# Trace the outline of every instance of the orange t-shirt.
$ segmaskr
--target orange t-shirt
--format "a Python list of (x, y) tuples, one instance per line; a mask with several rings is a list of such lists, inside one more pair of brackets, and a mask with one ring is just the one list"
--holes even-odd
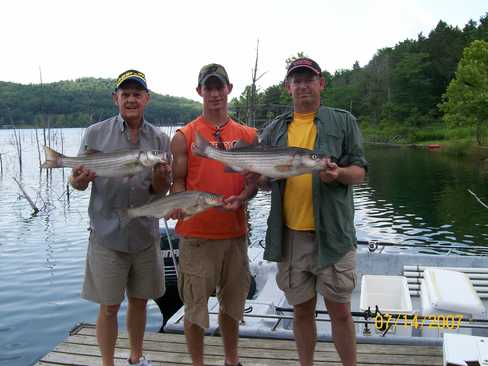
[[(187, 156), (187, 166), (186, 191), (196, 190), (223, 195), (227, 197), (240, 194), (244, 187), (244, 179), (241, 174), (224, 172), (224, 164), (215, 160), (193, 155), (191, 147), (195, 139), (195, 132), (198, 131), (213, 146), (217, 147), (217, 140), (215, 136), (216, 127), (201, 116), (179, 129), (186, 138)], [(195, 237), (209, 239), (223, 239), (239, 237), (245, 235), (247, 228), (244, 207), (234, 211), (225, 211), (219, 208), (211, 208), (186, 220), (179, 220), (176, 226), (177, 234), (184, 237)], [(220, 127), (220, 136), (227, 149), (232, 148), (238, 140), (242, 140), (249, 144), (254, 142), (256, 138), (256, 130), (238, 123), (230, 119), (225, 125)]]

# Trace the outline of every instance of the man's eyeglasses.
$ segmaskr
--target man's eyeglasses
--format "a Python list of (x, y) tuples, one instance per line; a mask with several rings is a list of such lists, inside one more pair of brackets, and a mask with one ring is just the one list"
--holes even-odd
[(218, 149), (222, 150), (226, 150), (225, 145), (221, 137), (221, 129), (219, 128), (218, 127), (215, 131), (214, 135), (217, 140), (217, 145)]

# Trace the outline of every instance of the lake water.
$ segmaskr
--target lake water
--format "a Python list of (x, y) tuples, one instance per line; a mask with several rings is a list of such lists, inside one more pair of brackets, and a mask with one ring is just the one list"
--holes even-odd
[[(72, 327), (79, 322), (95, 322), (97, 306), (79, 298), (83, 275), (88, 233), (88, 220), (87, 209), (89, 192), (71, 192), (69, 204), (66, 195), (66, 179), (69, 171), (55, 170), (49, 178), (38, 169), (39, 161), (35, 134), (33, 130), (20, 130), (23, 147), (23, 171), (20, 175), (12, 130), (0, 130), (0, 153), (2, 157), (3, 172), (0, 179), (0, 365), (18, 366), (31, 365), (65, 338)], [(377, 239), (384, 241), (418, 244), (469, 245), (488, 246), (488, 209), (481, 206), (466, 189), (474, 191), (484, 202), (488, 202), (488, 167), (486, 162), (469, 162), (455, 159), (433, 151), (368, 147), (367, 154), (370, 165), (367, 181), (359, 186), (355, 192), (357, 238), (364, 240)], [(250, 239), (254, 246), (263, 238), (269, 206), (269, 194), (261, 193), (250, 203)], [(54, 147), (68, 155), (75, 154), (78, 150), (82, 133), (81, 129), (53, 130)], [(12, 177), (18, 177), (41, 210), (35, 217), (28, 203), (22, 196)], [(151, 301), (148, 313), (148, 330), (156, 331), (160, 328), (161, 318), (158, 307)], [(125, 303), (120, 315), (120, 327), (124, 328)]]

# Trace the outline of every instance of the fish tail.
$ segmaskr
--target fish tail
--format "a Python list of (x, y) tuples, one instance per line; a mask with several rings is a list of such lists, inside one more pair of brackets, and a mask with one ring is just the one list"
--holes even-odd
[(120, 227), (123, 228), (127, 226), (132, 219), (131, 215), (129, 214), (129, 210), (127, 209), (118, 209), (117, 212), (119, 217)]
[(54, 150), (47, 146), (44, 146), (45, 158), (45, 162), (41, 164), (41, 168), (58, 168), (62, 167), (62, 158), (65, 156), (60, 153)]
[(192, 153), (195, 155), (203, 157), (208, 157), (207, 150), (210, 146), (210, 143), (198, 132), (196, 132), (195, 135), (195, 143), (192, 144)]

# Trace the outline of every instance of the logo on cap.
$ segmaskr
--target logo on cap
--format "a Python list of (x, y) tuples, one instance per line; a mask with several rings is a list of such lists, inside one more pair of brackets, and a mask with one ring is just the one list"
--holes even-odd
[(116, 82), (116, 89), (119, 89), (123, 83), (129, 80), (130, 80), (134, 81), (138, 83), (146, 90), (148, 90), (146, 81), (144, 73), (140, 72), (136, 70), (127, 70), (119, 75)]
[(304, 68), (312, 71), (314, 74), (319, 75), (321, 74), (321, 69), (319, 65), (313, 60), (309, 58), (299, 58), (291, 62), (288, 68), (286, 76), (287, 77), (294, 71), (298, 69)]
[(203, 66), (201, 69), (198, 78), (198, 86), (200, 86), (204, 84), (209, 78), (213, 76), (216, 77), (224, 83), (229, 84), (229, 80), (228, 75), (224, 67), (223, 66), (218, 64), (213, 63)]

